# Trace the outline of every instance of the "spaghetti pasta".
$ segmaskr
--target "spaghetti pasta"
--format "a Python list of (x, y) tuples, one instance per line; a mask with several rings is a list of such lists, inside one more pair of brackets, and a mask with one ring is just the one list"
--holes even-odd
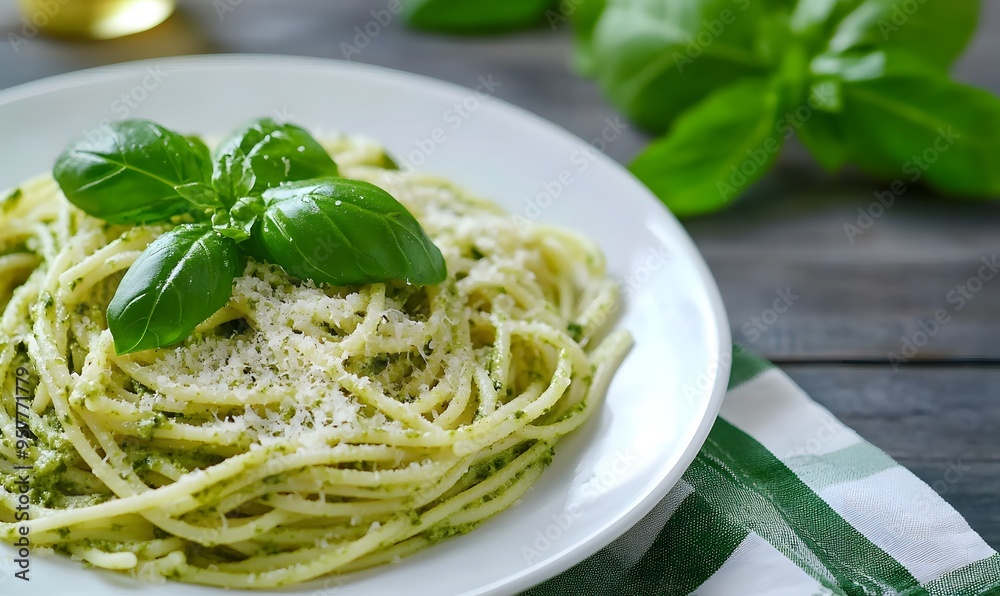
[[(320, 576), (380, 564), (468, 530), (517, 501), (551, 460), (553, 444), (592, 415), (630, 341), (626, 333), (602, 330), (617, 304), (617, 286), (605, 276), (603, 257), (592, 242), (558, 228), (519, 223), (490, 202), (473, 198), (442, 179), (388, 169), (381, 149), (369, 142), (341, 137), (325, 144), (346, 175), (384, 187), (413, 213), (444, 254), (450, 275), (442, 285), (418, 287), (399, 282), (333, 288), (291, 278), (277, 267), (250, 261), (229, 302), (180, 345), (117, 356), (104, 313), (122, 275), (147, 245), (170, 226), (118, 226), (96, 220), (70, 205), (48, 175), (26, 183), (0, 203), (0, 374), (4, 381), (0, 425), (0, 538), (14, 543), (18, 530), (18, 464), (33, 467), (30, 526), (33, 544), (52, 547), (96, 567), (215, 586), (258, 589), (300, 583)], [(15, 398), (19, 373), (26, 373), (34, 390), (30, 400)]]

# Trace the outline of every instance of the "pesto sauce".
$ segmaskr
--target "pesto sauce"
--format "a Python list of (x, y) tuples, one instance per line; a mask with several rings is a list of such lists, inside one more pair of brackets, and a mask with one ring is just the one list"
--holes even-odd
[(20, 200), (24, 194), (22, 188), (14, 188), (5, 196), (0, 201), (0, 211), (7, 213), (16, 208)]
[(574, 322), (570, 322), (567, 326), (567, 331), (573, 341), (579, 343), (583, 338), (584, 331), (584, 327), (579, 324)]
[(586, 403), (582, 401), (575, 404), (560, 415), (556, 420), (556, 422), (562, 421), (567, 419), (584, 411), (586, 407)]
[(421, 534), (432, 545), (451, 537), (468, 533), (478, 526), (480, 522), (469, 522), (471, 523), (462, 524), (455, 526), (450, 525), (442, 526), (434, 526)]
[(492, 476), (511, 463), (517, 457), (523, 453), (528, 449), (527, 445), (521, 444), (507, 449), (491, 459), (476, 464), (470, 467), (469, 474), (477, 483), (482, 481)]

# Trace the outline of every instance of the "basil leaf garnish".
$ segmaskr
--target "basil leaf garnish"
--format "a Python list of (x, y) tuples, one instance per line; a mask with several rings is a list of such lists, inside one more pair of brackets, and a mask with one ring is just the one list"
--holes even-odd
[(250, 194), (256, 182), (256, 177), (251, 167), (251, 162), (239, 149), (235, 149), (233, 153), (228, 153), (220, 156), (214, 164), (212, 176), (212, 186), (219, 194), (227, 205), (231, 205), (241, 198)]
[[(338, 175), (337, 166), (323, 147), (303, 128), (287, 123), (279, 123), (268, 117), (249, 123), (234, 133), (220, 144), (215, 153), (216, 161), (221, 164), (228, 156), (245, 157), (249, 168), (253, 173), (252, 191), (258, 194), (283, 182)], [(240, 196), (232, 196), (233, 201)]]
[(211, 185), (204, 182), (193, 182), (175, 187), (175, 191), (195, 208), (200, 210), (207, 211), (224, 208), (218, 194)]
[(260, 214), (263, 210), (263, 199), (257, 195), (253, 197), (242, 197), (228, 210), (217, 211), (212, 218), (213, 228), (220, 234), (240, 242), (249, 239), (253, 228), (257, 222)]
[(211, 161), (211, 151), (205, 142), (200, 136), (194, 135), (185, 135), (184, 137), (193, 150), (200, 155), (203, 160), (209, 162)]
[[(170, 345), (182, 340), (230, 299), (235, 278), (244, 271), (247, 256), (283, 267), (289, 274), (317, 282), (341, 285), (404, 280), (416, 284), (437, 284), (446, 278), (445, 260), (411, 214), (386, 191), (365, 182), (336, 178), (339, 169), (324, 148), (302, 128), (264, 118), (248, 124), (224, 141), (213, 157), (201, 138), (184, 136), (149, 121), (129, 120), (113, 123), (103, 131), (67, 146), (52, 171), (68, 200), (92, 216), (111, 222), (140, 224), (185, 215), (199, 223), (178, 225), (152, 242), (125, 274), (106, 312), (118, 355)], [(386, 168), (396, 165), (385, 155)]]
[(206, 224), (185, 224), (166, 232), (149, 245), (124, 276), (108, 308), (107, 314), (108, 326), (114, 338), (116, 352), (120, 355), (169, 345), (184, 339), (203, 321), (224, 306), (232, 295), (234, 279), (244, 271), (245, 259), (232, 239), (221, 236)]
[(258, 217), (251, 228), (249, 237), (239, 245), (245, 254), (252, 258), (256, 261), (262, 263), (270, 263), (277, 264), (277, 261), (269, 253), (263, 239), (263, 232), (261, 218)]
[(360, 284), (402, 279), (414, 284), (435, 284), (444, 280), (447, 273), (443, 256), (410, 213), (386, 191), (367, 182), (338, 178), (328, 178), (285, 184), (264, 192), (266, 208), (262, 216), (262, 238), (268, 254), (291, 275), (336, 285)]
[(113, 223), (141, 223), (164, 220), (188, 210), (190, 206), (174, 187), (208, 180), (212, 168), (207, 153), (197, 144), (178, 134), (151, 122), (140, 120), (127, 120), (111, 123), (99, 132), (69, 145), (58, 159), (52, 173), (69, 201), (89, 214)]

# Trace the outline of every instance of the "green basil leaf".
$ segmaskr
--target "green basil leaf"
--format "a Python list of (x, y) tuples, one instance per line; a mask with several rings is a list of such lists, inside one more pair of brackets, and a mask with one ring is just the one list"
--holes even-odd
[(380, 167), (389, 170), (398, 171), (400, 168), (397, 162), (387, 151), (383, 150), (381, 153), (379, 162), (376, 164), (376, 167)]
[(207, 224), (185, 224), (166, 232), (150, 244), (125, 274), (108, 308), (108, 326), (113, 336), (116, 353), (123, 354), (170, 345), (186, 338), (198, 325), (225, 305), (231, 296), (234, 279), (243, 273), (245, 261), (233, 240), (218, 235)]
[(70, 144), (56, 161), (53, 174), (68, 200), (87, 213), (112, 223), (140, 223), (164, 220), (189, 210), (191, 205), (174, 189), (179, 186), (209, 180), (211, 163), (200, 147), (181, 135), (146, 120), (126, 120), (111, 123), (95, 134)]
[(221, 235), (241, 242), (250, 238), (251, 232), (264, 209), (264, 203), (262, 198), (257, 196), (239, 198), (234, 205), (227, 210), (219, 210), (214, 213), (212, 219), (212, 227)]
[(404, 4), (407, 23), (414, 27), (427, 30), (455, 33), (498, 33), (537, 25), (543, 22), (545, 14), (552, 4), (551, 0), (410, 0)]
[(594, 31), (609, 0), (580, 0), (567, 5), (561, 3), (560, 7), (567, 6), (566, 11), (572, 19), (575, 44), (574, 49), (574, 65), (580, 73), (589, 76), (595, 74), (594, 62), (595, 62), (593, 38)]
[(237, 199), (250, 195), (256, 183), (256, 176), (253, 171), (251, 161), (237, 148), (231, 153), (222, 155), (214, 163), (212, 178), (212, 185), (222, 198), (226, 205), (233, 205)]
[(330, 178), (286, 184), (269, 190), (263, 195), (267, 206), (262, 218), (262, 236), (267, 253), (292, 276), (335, 285), (381, 282), (398, 279), (421, 285), (441, 283), (447, 275), (444, 258), (413, 216), (385, 190), (368, 183), (355, 180)]
[(206, 162), (211, 162), (211, 152), (205, 141), (200, 136), (194, 135), (185, 135), (185, 138), (193, 151), (199, 155), (200, 159)]
[(773, 67), (767, 61), (781, 54), (781, 42), (772, 40), (780, 31), (779, 27), (762, 28), (760, 24), (774, 21), (768, 17), (772, 3), (728, 0), (687, 0), (672, 2), (657, 0), (624, 0), (608, 4), (594, 27), (592, 37), (591, 70), (613, 103), (640, 126), (655, 132), (664, 132), (679, 115), (717, 89), (745, 77), (762, 75)]
[(796, 131), (796, 135), (822, 167), (831, 173), (840, 169), (846, 162), (849, 156), (848, 148), (840, 127), (839, 115), (817, 110), (811, 113), (810, 118), (803, 123)]
[(913, 54), (891, 49), (879, 49), (872, 51), (855, 51), (844, 53), (827, 52), (813, 57), (809, 67), (810, 72), (817, 77), (832, 77), (842, 81), (854, 81), (869, 80), (887, 76), (897, 76), (901, 75), (912, 76), (935, 76), (937, 72), (936, 67)]
[(681, 116), (667, 135), (649, 145), (630, 166), (633, 173), (642, 181), (676, 214), (680, 216), (709, 212), (723, 207), (771, 168), (784, 142), (794, 132), (790, 125), (787, 130), (778, 118), (781, 94), (774, 83), (765, 79), (748, 79), (719, 90)]
[(839, 122), (853, 161), (861, 168), (877, 175), (909, 182), (923, 181), (945, 192), (963, 195), (988, 196), (1000, 195), (1000, 99), (988, 92), (951, 81), (943, 75), (886, 77), (843, 84), (844, 104)]
[[(829, 50), (840, 53), (856, 50), (871, 50), (879, 48), (909, 53), (922, 61), (943, 71), (948, 69), (964, 50), (976, 29), (980, 7), (980, 0), (926, 0), (922, 2), (902, 2), (898, 0), (841, 0), (829, 21)], [(799, 0), (805, 2), (816, 0)]]
[(229, 199), (234, 201), (249, 192), (238, 192), (246, 186), (248, 179), (234, 173), (233, 169), (244, 168), (248, 164), (254, 176), (251, 186), (253, 192), (258, 194), (283, 182), (338, 175), (337, 166), (320, 144), (303, 128), (287, 123), (279, 123), (269, 118), (263, 118), (246, 124), (221, 143), (215, 153), (217, 168), (216, 178), (222, 187), (231, 189)]
[(790, 29), (800, 36), (819, 36), (823, 30), (827, 28), (827, 23), (838, 9), (843, 0), (799, 0), (795, 6), (790, 19)]
[[(867, 52), (855, 51), (842, 54), (827, 52), (813, 58), (810, 67), (811, 73), (819, 79), (813, 85), (834, 85), (838, 91), (834, 107), (825, 111), (840, 113), (843, 108), (843, 83), (872, 80), (888, 76), (935, 76), (934, 67), (911, 54), (890, 49), (881, 49)], [(798, 137), (822, 166), (831, 173), (839, 170), (851, 157), (841, 117), (818, 111), (798, 130)]]
[(268, 251), (263, 238), (263, 232), (261, 220), (263, 218), (258, 217), (251, 227), (249, 237), (239, 244), (240, 249), (247, 255), (259, 263), (278, 263)]
[(220, 197), (212, 185), (202, 182), (193, 182), (187, 184), (176, 186), (175, 191), (193, 206), (200, 211), (208, 211), (223, 207)]

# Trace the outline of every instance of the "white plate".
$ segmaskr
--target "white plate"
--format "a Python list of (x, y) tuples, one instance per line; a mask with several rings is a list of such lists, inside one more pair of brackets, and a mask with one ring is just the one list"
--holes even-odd
[[(467, 535), (450, 539), (396, 564), (288, 590), (318, 595), (391, 594), (433, 595), (514, 593), (551, 577), (599, 550), (640, 520), (680, 478), (702, 444), (716, 416), (728, 378), (729, 329), (717, 288), (695, 247), (676, 220), (627, 171), (601, 154), (585, 153), (588, 144), (533, 115), (470, 90), (409, 74), (327, 60), (263, 56), (214, 56), (149, 61), (90, 70), (36, 82), (0, 92), (0, 123), (5, 149), (0, 165), (0, 189), (47, 170), (66, 143), (97, 128), (103, 119), (148, 118), (180, 131), (222, 134), (244, 120), (265, 115), (284, 117), (319, 132), (345, 131), (376, 138), (404, 162), (450, 178), (515, 213), (579, 230), (597, 239), (608, 257), (610, 272), (629, 287), (626, 312), (619, 324), (633, 334), (636, 344), (614, 379), (602, 410), (587, 425), (559, 444), (554, 462), (520, 504)], [(225, 592), (191, 585), (146, 585), (113, 573), (85, 569), (66, 558), (32, 555), (30, 594), (85, 596), (133, 593), (138, 587), (147, 596), (195, 596)], [(28, 584), (13, 578), (11, 547), (0, 546), (0, 594), (29, 594)]]

